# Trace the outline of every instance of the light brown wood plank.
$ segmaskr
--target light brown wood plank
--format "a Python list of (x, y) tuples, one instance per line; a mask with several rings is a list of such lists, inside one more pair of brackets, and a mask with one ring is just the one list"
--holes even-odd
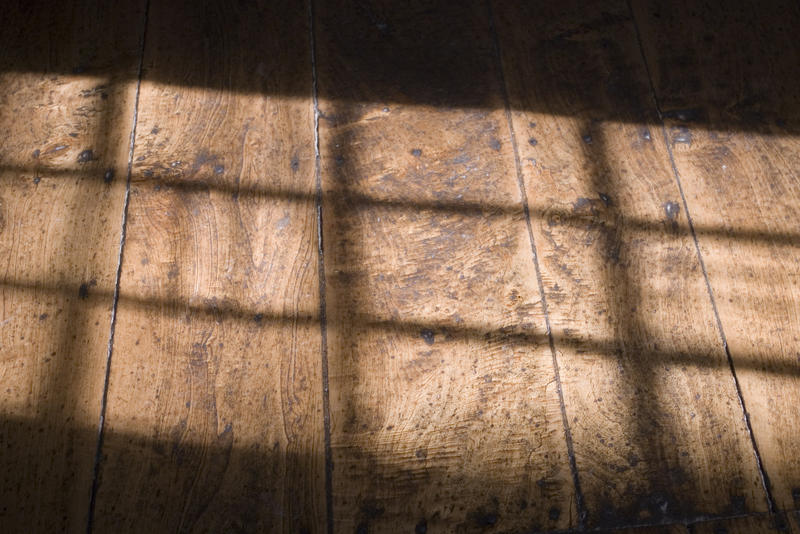
[[(151, 4), (139, 108), (133, 175), (99, 487), (94, 523), (95, 531), (325, 532), (324, 457), (317, 242), (314, 203), (314, 145), (308, 13), (289, 2), (232, 4), (185, 2)], [(308, 92), (301, 98), (283, 94), (282, 86), (295, 87), (304, 82)]]
[(568, 2), (523, 7), (501, 1), (494, 4), (515, 129), (561, 375), (568, 418), (590, 526), (620, 525), (690, 518), (702, 515), (767, 510), (756, 464), (679, 193), (659, 131), (634, 28), (625, 1), (591, 4)]
[(126, 2), (114, 7), (92, 1), (53, 9), (41, 2), (4, 2), (0, 16), (0, 220), (0, 463), (0, 529), (4, 532), (82, 532), (86, 529), (118, 256), (123, 203), (143, 17), (143, 2)]
[(777, 506), (784, 509), (800, 509), (800, 455), (796, 454), (800, 436), (800, 418), (796, 409), (800, 400), (800, 237), (797, 224), (800, 213), (800, 100), (795, 84), (800, 77), (800, 52), (796, 32), (800, 24), (800, 6), (795, 2), (738, 2), (734, 6), (654, 3), (640, 5), (637, 11), (658, 97), (666, 118), (667, 133), (686, 198), (755, 437)]
[(333, 463), (334, 525), (340, 532), (457, 532), (550, 530), (578, 524), (555, 380), (526, 226), (484, 2), (395, 4), (387, 1), (355, 6), (347, 2), (319, 2), (316, 23), (320, 101), (324, 236), (327, 297)]

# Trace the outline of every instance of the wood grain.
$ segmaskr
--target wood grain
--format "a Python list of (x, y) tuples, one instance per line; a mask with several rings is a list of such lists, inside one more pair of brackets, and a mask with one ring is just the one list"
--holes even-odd
[[(162, 2), (11, 2), (0, 11), (0, 532), (13, 532), (302, 532), (608, 532), (632, 534), (800, 533), (799, 385), (800, 381), (800, 106), (797, 2), (668, 2), (661, 0), (541, 3), (466, 1)], [(320, 161), (316, 159), (314, 80), (318, 84)], [(318, 235), (318, 191), (321, 195), (323, 236)], [(123, 240), (119, 299), (114, 299)], [(133, 169), (126, 212), (128, 164)]]
[(756, 3), (742, 2), (731, 8), (690, 3), (641, 5), (637, 11), (657, 93), (666, 120), (667, 134), (693, 222), (755, 437), (777, 506), (784, 509), (800, 509), (800, 457), (797, 453), (800, 425), (795, 408), (800, 400), (800, 270), (800, 234), (796, 225), (800, 212), (800, 143), (796, 135), (800, 126), (800, 101), (794, 84), (800, 76), (800, 67), (796, 29), (800, 21), (800, 6), (793, 2)]
[(561, 529), (578, 523), (556, 387), (531, 250), (518, 187), (497, 69), (483, 1), (456, 4), (413, 2), (399, 6), (389, 1), (355, 5), (345, 2), (319, 2), (316, 15), (328, 324), (334, 515), (336, 532), (465, 532)]
[(0, 231), (0, 414), (0, 529), (4, 532), (84, 532), (88, 513), (120, 238), (124, 191), (143, 18), (141, 1), (114, 7), (91, 1), (53, 11), (40, 2), (9, 2), (3, 3), (0, 39)]
[[(317, 242), (314, 203), (314, 143), (307, 13), (288, 2), (228, 5), (188, 2), (154, 3), (150, 9), (118, 314), (108, 397), (108, 409), (94, 527), (98, 531), (325, 532), (324, 457)], [(306, 83), (307, 98), (281, 97), (283, 83), (292, 87)], [(183, 80), (180, 86), (165, 84), (162, 80)]]
[(759, 474), (699, 264), (665, 146), (658, 136), (657, 119), (631, 19), (625, 2), (594, 4), (563, 2), (523, 7), (499, 2), (494, 4), (516, 135), (564, 391), (564, 396), (590, 527), (685, 519), (701, 515), (767, 510)]
[(686, 526), (679, 524), (672, 524), (674, 525), (645, 526), (629, 528), (617, 529), (601, 532), (607, 532), (610, 534), (683, 534), (689, 534)]
[(777, 517), (766, 515), (757, 515), (759, 516), (741, 517), (732, 519), (708, 521), (691, 525), (689, 532), (691, 534), (774, 534), (778, 533), (795, 534), (798, 532), (796, 524), (787, 520), (787, 517)]

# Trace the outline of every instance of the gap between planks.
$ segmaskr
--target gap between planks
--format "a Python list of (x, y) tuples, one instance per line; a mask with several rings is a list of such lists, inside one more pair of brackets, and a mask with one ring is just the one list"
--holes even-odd
[(108, 397), (108, 390), (110, 377), (117, 312), (119, 299), (127, 220), (130, 195), (130, 189), (138, 115), (139, 102), (147, 29), (150, 0), (145, 0), (145, 7), (142, 19), (142, 29), (140, 39), (139, 60), (133, 111), (132, 126), (129, 141), (129, 149), (126, 176), (126, 183), (124, 196), (120, 230), (120, 240), (111, 313), (104, 378), (97, 435), (96, 448), (94, 461), (86, 531), (91, 534), (95, 510), (100, 464), (102, 457), (102, 452), (104, 433), (104, 426)]
[(768, 506), (769, 513), (774, 516), (778, 511), (770, 487), (769, 477), (763, 465), (761, 455), (757, 445), (741, 388), (714, 295), (691, 215), (667, 133), (662, 111), (657, 95), (650, 68), (643, 46), (638, 22), (630, 0), (627, 0), (628, 11), (633, 25), (641, 58), (647, 75), (650, 92), (657, 115), (659, 119), (662, 136), (668, 155), (670, 166), (681, 197), (682, 204), (687, 216), (687, 222), (701, 269), (720, 338), (726, 357), (745, 424), (746, 430), (752, 447)]

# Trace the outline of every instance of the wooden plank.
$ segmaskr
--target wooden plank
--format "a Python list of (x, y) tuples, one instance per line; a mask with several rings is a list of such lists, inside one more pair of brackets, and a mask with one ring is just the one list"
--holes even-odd
[(143, 18), (143, 2), (129, 2), (113, 7), (105, 2), (88, 2), (54, 8), (34, 2), (4, 2), (0, 17), (0, 193), (0, 373), (2, 380), (0, 395), (0, 523), (3, 532), (84, 532), (88, 514), (119, 246), (123, 204)]
[(661, 4), (654, 2), (637, 8), (647, 57), (666, 120), (667, 132), (731, 354), (757, 444), (777, 506), (784, 509), (800, 509), (800, 455), (796, 454), (800, 435), (800, 419), (795, 408), (800, 402), (800, 269), (800, 234), (796, 225), (800, 212), (800, 139), (800, 107), (795, 86), (800, 76), (800, 49), (795, 34), (800, 21), (800, 6), (795, 2), (741, 2), (734, 6), (696, 5), (692, 2)]
[(591, 527), (679, 520), (709, 514), (725, 514), (767, 510), (759, 474), (682, 205), (664, 144), (660, 141), (656, 116), (633, 25), (625, 1), (594, 4), (559, 2), (547, 6), (494, 3), (515, 129), (543, 278), (579, 475)]
[(536, 279), (484, 3), (376, 2), (367, 5), (320, 1), (316, 15), (322, 168), (333, 462), (334, 523), (337, 531), (356, 532), (527, 530), (563, 529), (578, 523), (554, 374)]
[(689, 530), (690, 534), (774, 534), (778, 533), (793, 534), (797, 532), (786, 516), (779, 516), (759, 515), (757, 516), (741, 517), (732, 519), (707, 521), (691, 525)]
[(686, 526), (679, 524), (673, 524), (671, 525), (645, 526), (611, 530), (609, 531), (601, 531), (616, 534), (689, 534)]
[[(214, 531), (325, 532), (324, 455), (317, 243), (314, 201), (314, 145), (308, 15), (290, 2), (231, 4), (187, 2), (151, 4), (140, 101), (131, 195), (98, 495), (94, 523), (96, 531)], [(305, 82), (306, 97), (283, 96), (282, 86), (295, 87)], [(182, 85), (171, 85), (160, 80), (180, 80)]]

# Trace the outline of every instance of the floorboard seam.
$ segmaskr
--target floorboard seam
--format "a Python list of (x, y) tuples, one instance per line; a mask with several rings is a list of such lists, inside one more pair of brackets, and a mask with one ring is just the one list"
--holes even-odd
[(319, 132), (318, 76), (317, 78), (314, 0), (309, 0), (308, 9), (313, 112), (314, 147), (315, 153), (315, 204), (317, 231), (320, 330), (321, 334), (321, 360), (324, 442), (325, 468), (325, 490), (327, 533), (332, 534), (334, 530), (333, 519), (333, 496), (332, 483), (333, 469), (331, 439), (328, 356), (326, 302), (326, 282), (324, 260), (322, 198), (321, 163)]
[(99, 480), (99, 471), (102, 455), (104, 436), (105, 417), (107, 408), (109, 383), (115, 333), (122, 269), (130, 195), (130, 189), (135, 142), (138, 119), (138, 110), (149, 12), (150, 2), (146, 0), (142, 21), (143, 26), (140, 41), (140, 53), (134, 102), (132, 125), (129, 141), (129, 151), (126, 175), (126, 181), (122, 212), (120, 238), (110, 323), (104, 378), (103, 390), (102, 394), (95, 455), (93, 466), (92, 482), (87, 521), (87, 533), (91, 534), (93, 524)]
[(486, 0), (489, 28), (493, 44), (496, 65), (505, 111), (505, 115), (512, 145), (516, 174), (532, 255), (542, 306), (554, 374), (572, 479), (574, 484), (579, 530), (584, 530), (586, 526), (587, 512), (578, 473), (571, 431), (566, 411), (554, 339), (552, 333), (546, 296), (532, 226), (526, 190), (521, 168), (517, 141), (511, 113), (510, 101), (503, 67), (501, 51), (490, 0)]
[(680, 194), (688, 225), (695, 247), (697, 256), (704, 278), (719, 335), (722, 343), (748, 434), (756, 461), (770, 515), (776, 515), (777, 509), (773, 496), (771, 492), (769, 478), (763, 465), (760, 452), (754, 436), (750, 419), (732, 357), (717, 306), (716, 301), (702, 254), (695, 229), (672, 150), (662, 112), (645, 52), (638, 24), (630, 0), (627, 1), (630, 16), (635, 32), (641, 57), (648, 79), (651, 95), (658, 117), (664, 143), (666, 147), (672, 172)]

